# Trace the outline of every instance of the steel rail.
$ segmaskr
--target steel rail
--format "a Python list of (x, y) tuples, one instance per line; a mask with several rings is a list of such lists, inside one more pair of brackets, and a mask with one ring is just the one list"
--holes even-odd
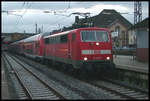
[(124, 98), (132, 99), (136, 99), (132, 97), (121, 93), (117, 91), (107, 87), (101, 85), (95, 84), (95, 83), (84, 80), (81, 80), (96, 87), (101, 88), (105, 90), (109, 91), (120, 96)]
[[(113, 89), (100, 85), (92, 83), (94, 82), (85, 81), (83, 82), (86, 82), (92, 85), (106, 90), (109, 91), (113, 92), (115, 94), (119, 95), (124, 98), (132, 99), (136, 99), (136, 98), (129, 95), (126, 95), (116, 90), (113, 90)], [(78, 79), (82, 81), (84, 80), (82, 80), (78, 78)], [(131, 90), (133, 89), (131, 88), (130, 88)], [(123, 86), (122, 84), (121, 86)], [(127, 86), (126, 88), (128, 88)], [(136, 91), (135, 89), (134, 91)], [(117, 83), (117, 85), (118, 85), (118, 84)], [(125, 86), (124, 85), (124, 87), (125, 87)]]
[(35, 77), (43, 84), (49, 89), (53, 91), (56, 95), (58, 97), (61, 99), (65, 99), (62, 95), (58, 93), (55, 89), (51, 87), (45, 82), (39, 78), (36, 74), (32, 72), (23, 65), (15, 58), (11, 56), (11, 58), (12, 58), (19, 64), (26, 70), (33, 75), (35, 76), (33, 77)]
[(129, 85), (121, 83), (119, 83), (119, 81), (108, 78), (103, 77), (102, 79), (104, 79), (104, 80), (113, 84), (119, 85), (130, 89), (134, 89), (136, 91), (146, 94), (148, 94), (148, 91), (143, 90), (139, 88), (133, 87), (132, 87)]
[(21, 85), (26, 93), (25, 94), (30, 98), (28, 99), (32, 99), (32, 95), (28, 89), (27, 89), (26, 85), (24, 85), (20, 77), (19, 76), (19, 75), (15, 69), (14, 69), (9, 61), (4, 54), (4, 57), (7, 62), (11, 68), (14, 72), (14, 73), (18, 80)]

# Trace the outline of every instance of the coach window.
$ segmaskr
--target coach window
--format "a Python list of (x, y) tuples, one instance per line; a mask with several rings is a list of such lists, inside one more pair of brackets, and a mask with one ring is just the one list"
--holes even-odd
[(36, 42), (36, 47), (39, 47), (39, 42)]
[(68, 34), (60, 36), (60, 42), (62, 43), (66, 43), (68, 40)]
[(72, 41), (76, 40), (75, 39), (75, 33), (73, 33), (72, 36)]
[(35, 42), (35, 47), (37, 47), (37, 42)]

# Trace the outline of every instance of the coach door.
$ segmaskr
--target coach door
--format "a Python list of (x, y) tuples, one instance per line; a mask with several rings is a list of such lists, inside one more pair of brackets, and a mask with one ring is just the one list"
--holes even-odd
[(37, 53), (36, 52), (36, 42), (37, 41), (33, 42), (33, 54)]

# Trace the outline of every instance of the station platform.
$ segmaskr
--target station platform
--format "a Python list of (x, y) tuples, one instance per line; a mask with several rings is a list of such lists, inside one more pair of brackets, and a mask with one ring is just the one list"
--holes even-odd
[(147, 73), (148, 75), (149, 71), (148, 73), (149, 69), (148, 62), (147, 63), (143, 62), (140, 62), (136, 60), (133, 56), (118, 55), (113, 55), (114, 63), (116, 64), (116, 68), (127, 69), (127, 70), (131, 70), (139, 72)]
[(8, 85), (8, 81), (6, 77), (6, 73), (4, 67), (4, 65), (2, 59), (1, 60), (1, 89), (2, 99), (10, 99), (9, 93), (9, 89), (8, 91), (9, 88)]

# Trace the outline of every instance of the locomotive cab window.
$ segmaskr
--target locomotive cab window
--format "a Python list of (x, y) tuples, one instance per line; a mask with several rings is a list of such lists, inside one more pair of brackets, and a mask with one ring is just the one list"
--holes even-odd
[(107, 42), (109, 40), (108, 33), (109, 32), (103, 31), (81, 31), (81, 35), (80, 33), (81, 37), (81, 40), (84, 42), (98, 42), (96, 41), (101, 42)]

